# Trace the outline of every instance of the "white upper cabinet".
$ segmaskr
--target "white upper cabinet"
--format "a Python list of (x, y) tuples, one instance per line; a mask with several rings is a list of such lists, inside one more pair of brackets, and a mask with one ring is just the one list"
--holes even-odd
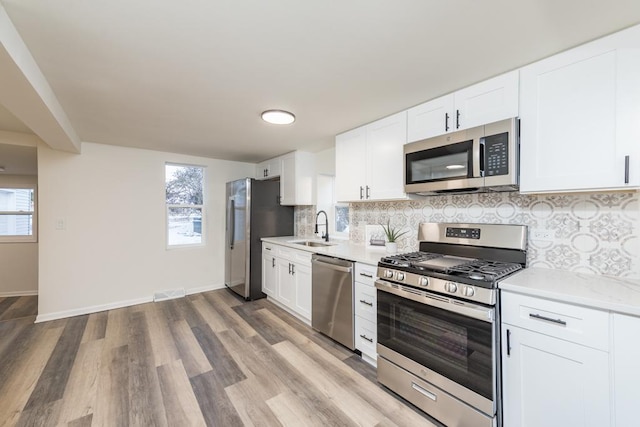
[(529, 193), (628, 189), (640, 187), (640, 27), (635, 27), (532, 64), (521, 70), (520, 114), (521, 120), (521, 192)]
[(267, 160), (256, 165), (256, 179), (260, 180), (271, 179), (280, 176), (281, 172), (281, 161), (280, 157)]
[(345, 201), (362, 200), (364, 193), (364, 184), (366, 181), (366, 131), (365, 127), (361, 127), (336, 136), (336, 170), (335, 183), (336, 199), (339, 201)]
[(365, 201), (403, 199), (407, 197), (404, 191), (403, 166), (403, 146), (406, 142), (407, 118), (407, 112), (401, 112), (370, 124), (336, 136), (336, 196), (338, 201)]
[(313, 205), (313, 181), (315, 173), (315, 167), (314, 154), (308, 152), (296, 151), (282, 156), (281, 157), (280, 185), (281, 205)]
[(408, 142), (412, 142), (454, 131), (461, 130), (509, 118), (518, 116), (518, 89), (519, 75), (517, 70), (507, 73), (414, 107), (408, 110)]

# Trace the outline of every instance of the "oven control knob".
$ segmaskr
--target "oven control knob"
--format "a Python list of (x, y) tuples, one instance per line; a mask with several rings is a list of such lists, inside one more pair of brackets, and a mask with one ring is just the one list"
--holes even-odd
[(425, 287), (429, 285), (429, 281), (427, 277), (420, 277), (419, 282), (419, 286), (421, 286)]
[(456, 293), (457, 289), (457, 284), (450, 282), (446, 282), (445, 285), (445, 290), (450, 293)]
[(384, 277), (387, 278), (393, 278), (393, 271), (389, 270), (385, 270), (384, 273)]
[(475, 292), (474, 288), (470, 286), (465, 286), (463, 289), (463, 295), (467, 297), (471, 297), (474, 296)]
[(405, 278), (405, 274), (400, 272), (397, 272), (396, 275), (396, 280), (403, 281)]

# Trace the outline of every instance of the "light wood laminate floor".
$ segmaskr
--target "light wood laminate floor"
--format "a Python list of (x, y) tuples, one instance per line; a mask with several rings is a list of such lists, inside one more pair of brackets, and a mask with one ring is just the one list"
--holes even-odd
[(297, 426), (434, 426), (426, 418), (382, 387), (375, 381), (375, 371), (354, 354), (313, 330), (266, 300), (244, 303), (224, 289), (158, 303), (152, 303), (33, 325), (34, 316), (0, 319), (0, 426)]

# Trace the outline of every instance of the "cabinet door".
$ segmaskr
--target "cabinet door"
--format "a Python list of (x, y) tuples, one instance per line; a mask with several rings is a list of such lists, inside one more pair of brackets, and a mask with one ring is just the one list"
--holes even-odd
[(296, 162), (294, 153), (289, 153), (289, 154), (282, 156), (281, 163), (280, 187), (281, 205), (295, 205), (296, 193)]
[[(598, 44), (584, 46), (552, 57), (524, 68), (521, 72), (521, 192), (549, 192), (558, 191), (620, 189), (637, 187), (640, 183), (640, 129), (637, 125), (640, 115), (640, 50), (603, 48)], [(628, 155), (629, 163), (627, 174), (625, 165)], [(629, 182), (625, 182), (626, 174)]]
[(312, 298), (311, 279), (311, 268), (305, 265), (295, 264), (293, 268), (293, 274), (295, 285), (295, 311), (304, 318), (310, 321), (311, 319), (311, 302)]
[(262, 291), (266, 294), (271, 297), (277, 297), (277, 290), (276, 283), (277, 285), (276, 266), (276, 258), (269, 254), (263, 254), (262, 261)]
[(338, 201), (358, 201), (364, 199), (364, 195), (366, 176), (365, 161), (366, 163), (366, 136), (365, 127), (361, 127), (345, 133), (336, 136), (336, 168), (335, 183), (336, 197)]
[(277, 258), (276, 260), (277, 288), (276, 286), (277, 294), (277, 300), (286, 306), (290, 308), (294, 307), (295, 295), (295, 285), (291, 271), (291, 264), (288, 260)]
[(638, 331), (640, 331), (640, 318), (636, 317), (618, 314), (613, 314), (613, 348), (614, 396), (615, 426), (620, 427), (630, 427), (638, 425), (638, 386), (640, 382), (640, 369), (638, 365), (640, 358), (640, 344), (638, 340)]
[(609, 360), (608, 353), (523, 329), (503, 324), (502, 340), (503, 394), (504, 427), (552, 427), (583, 426), (600, 427), (610, 425)]
[(259, 180), (266, 179), (268, 175), (269, 161), (265, 161), (265, 162), (258, 163), (256, 166), (256, 173), (255, 178)]
[(460, 130), (490, 123), (518, 116), (519, 98), (519, 86), (518, 71), (512, 71), (455, 92), (454, 97), (455, 110), (453, 114), (452, 126), (454, 130)]
[(407, 132), (407, 112), (402, 112), (368, 125), (366, 131), (366, 178), (365, 199), (370, 200), (378, 200), (401, 199), (406, 197), (404, 190), (403, 168), (404, 158), (403, 147), (406, 142)]
[(408, 110), (407, 127), (407, 142), (412, 142), (439, 135), (455, 130), (455, 117), (453, 117), (454, 107), (454, 94), (449, 94), (414, 107)]
[(256, 165), (256, 179), (262, 180), (263, 179), (270, 179), (275, 177), (280, 176), (281, 172), (280, 161), (280, 157), (272, 159), (260, 163)]

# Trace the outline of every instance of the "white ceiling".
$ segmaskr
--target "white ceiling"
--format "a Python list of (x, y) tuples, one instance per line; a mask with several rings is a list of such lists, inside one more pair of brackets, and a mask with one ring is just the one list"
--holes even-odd
[[(330, 147), (336, 134), (601, 36), (640, 22), (640, 1), (636, 0), (412, 0), (301, 1), (297, 0), (191, 0), (179, 2), (164, 0), (0, 0), (56, 95), (81, 140), (235, 160), (255, 162), (296, 149), (315, 151)], [(286, 109), (296, 113), (297, 121), (291, 126), (278, 127), (261, 122), (260, 111), (273, 108)], [(8, 124), (0, 108), (0, 126), (20, 126)]]

